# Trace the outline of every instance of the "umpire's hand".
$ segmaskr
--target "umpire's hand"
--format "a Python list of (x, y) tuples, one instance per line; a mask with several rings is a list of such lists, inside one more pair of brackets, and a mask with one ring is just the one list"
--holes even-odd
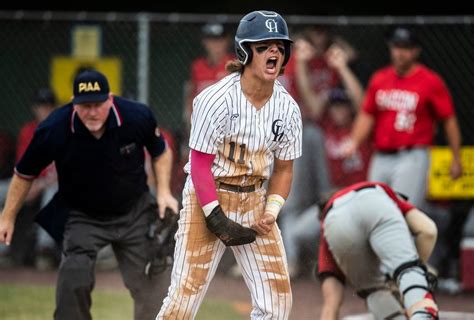
[(250, 227), (253, 229), (260, 235), (267, 235), (272, 229), (275, 222), (275, 218), (272, 214), (268, 213), (264, 213), (264, 215), (253, 225)]
[(15, 222), (10, 219), (8, 219), (5, 213), (1, 213), (3, 214), (0, 214), (0, 243), (3, 243), (7, 245), (10, 245), (14, 229), (14, 226)]
[(164, 219), (165, 217), (165, 212), (166, 208), (170, 208), (174, 214), (178, 214), (178, 202), (169, 192), (163, 193), (158, 192), (157, 195), (157, 202), (159, 210), (159, 215), (160, 219)]

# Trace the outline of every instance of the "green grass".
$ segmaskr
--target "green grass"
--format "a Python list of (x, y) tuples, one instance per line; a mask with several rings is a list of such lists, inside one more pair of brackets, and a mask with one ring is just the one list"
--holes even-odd
[[(54, 309), (55, 291), (54, 287), (42, 286), (10, 285), (0, 285), (0, 319), (5, 320), (37, 320), (52, 319)], [(92, 299), (93, 300), (92, 311), (93, 319), (108, 320), (129, 320), (133, 319), (132, 313), (133, 308), (131, 298), (126, 290), (118, 290), (114, 291), (99, 289), (94, 289)], [(202, 305), (195, 319), (202, 320), (222, 319), (239, 320), (246, 318), (236, 312), (229, 301), (206, 299)]]

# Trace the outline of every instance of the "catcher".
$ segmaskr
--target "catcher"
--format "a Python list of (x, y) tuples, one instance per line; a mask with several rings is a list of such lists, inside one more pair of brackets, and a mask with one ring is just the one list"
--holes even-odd
[[(438, 309), (432, 291), (436, 281), (434, 276), (428, 272), (425, 264), (433, 249), (437, 236), (437, 228), (432, 220), (406, 200), (402, 195), (397, 193), (385, 184), (376, 182), (360, 182), (340, 190), (332, 195), (329, 200), (321, 204), (321, 228), (318, 275), (321, 281), (321, 288), (324, 302), (320, 319), (338, 319), (338, 313), (343, 301), (344, 284), (346, 280), (353, 286), (360, 297), (366, 300), (367, 306), (376, 319), (438, 319)], [(398, 289), (399, 297), (391, 291), (388, 279), (392, 280)], [(381, 272), (382, 268), (387, 271), (388, 276)]]

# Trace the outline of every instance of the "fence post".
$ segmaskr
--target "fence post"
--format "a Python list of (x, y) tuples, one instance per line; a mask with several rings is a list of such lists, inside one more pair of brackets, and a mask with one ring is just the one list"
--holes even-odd
[(150, 40), (149, 36), (150, 30), (150, 19), (146, 13), (138, 14), (138, 36), (137, 69), (137, 95), (138, 101), (148, 105), (149, 95), (149, 54)]

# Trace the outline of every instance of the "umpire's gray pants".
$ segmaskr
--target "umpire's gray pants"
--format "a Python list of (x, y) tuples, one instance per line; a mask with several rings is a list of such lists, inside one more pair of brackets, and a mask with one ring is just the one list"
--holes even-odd
[(132, 209), (126, 215), (106, 220), (98, 220), (78, 211), (71, 212), (66, 228), (64, 236), (62, 260), (59, 269), (56, 296), (56, 308), (53, 319), (60, 320), (78, 320), (93, 319), (90, 312), (91, 304), (91, 293), (95, 284), (94, 269), (98, 251), (108, 244), (112, 245), (124, 282), (134, 301), (134, 319), (139, 320), (154, 319), (159, 310), (169, 284), (169, 278), (163, 276), (155, 276), (150, 279), (143, 273), (148, 258), (151, 243), (146, 236), (150, 224), (157, 216), (154, 198), (147, 192), (140, 198)]
[(394, 202), (385, 192), (382, 188), (378, 186), (374, 188), (368, 188), (357, 191), (353, 191), (336, 199), (324, 222), (324, 234), (333, 255), (341, 270), (357, 291), (385, 287), (385, 278), (381, 271), (381, 263), (383, 264), (391, 276), (396, 268), (404, 263), (418, 259), (418, 255), (408, 227), (401, 212)]

